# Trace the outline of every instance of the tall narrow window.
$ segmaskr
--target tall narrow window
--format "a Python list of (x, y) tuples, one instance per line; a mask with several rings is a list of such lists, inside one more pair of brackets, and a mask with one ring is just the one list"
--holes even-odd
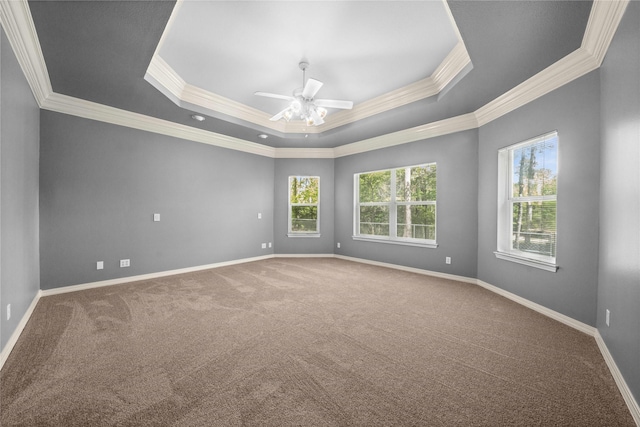
[(356, 174), (354, 178), (355, 196), (354, 223), (354, 238), (426, 246), (435, 246), (436, 238), (436, 164), (424, 164), (393, 169)]
[(319, 187), (320, 178), (309, 176), (289, 176), (289, 218), (288, 233), (289, 237), (319, 237)]
[(556, 214), (557, 210), (558, 150), (558, 136), (556, 131), (530, 140), (504, 148), (499, 151), (498, 248), (496, 255), (500, 258), (535, 266), (551, 271), (557, 271), (556, 260), (557, 226)]

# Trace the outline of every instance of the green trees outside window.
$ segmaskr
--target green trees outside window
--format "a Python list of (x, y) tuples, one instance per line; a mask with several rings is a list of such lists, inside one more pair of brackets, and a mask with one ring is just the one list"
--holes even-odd
[(319, 233), (319, 177), (303, 176), (289, 176), (289, 234), (315, 234)]
[(536, 267), (555, 273), (559, 267), (556, 263), (557, 227), (558, 150), (559, 144), (558, 133), (554, 131), (498, 150), (498, 221), (496, 257), (502, 259)]
[(511, 207), (511, 248), (518, 251), (555, 257), (556, 249), (557, 173), (557, 154), (558, 140), (556, 135), (551, 137), (513, 148), (511, 152), (511, 195), (510, 199)]
[(425, 242), (435, 243), (436, 237), (436, 164), (426, 164), (414, 166), (356, 174), (355, 179), (356, 191), (355, 235), (361, 237), (384, 238), (390, 240)]

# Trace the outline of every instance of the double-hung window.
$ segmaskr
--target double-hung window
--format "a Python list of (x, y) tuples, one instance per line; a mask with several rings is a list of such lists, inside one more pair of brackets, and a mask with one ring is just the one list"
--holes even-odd
[(319, 210), (320, 178), (316, 176), (289, 176), (288, 230), (288, 237), (320, 237), (319, 220)]
[(355, 198), (354, 215), (354, 240), (372, 240), (395, 243), (432, 247), (436, 247), (436, 164), (432, 163), (385, 170), (355, 174), (354, 179)]
[(498, 173), (499, 177), (498, 200), (498, 238), (496, 256), (501, 259), (517, 262), (555, 272), (557, 268), (556, 261), (557, 223), (556, 219), (557, 205), (558, 154), (558, 135), (556, 131), (498, 150)]

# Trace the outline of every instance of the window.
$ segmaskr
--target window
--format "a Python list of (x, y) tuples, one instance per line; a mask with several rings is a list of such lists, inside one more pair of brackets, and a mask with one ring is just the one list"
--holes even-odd
[(436, 247), (436, 163), (378, 171), (354, 174), (355, 203), (354, 216), (354, 239), (371, 240), (414, 245)]
[(303, 176), (289, 176), (289, 184), (288, 237), (319, 237), (319, 177)]
[(556, 249), (557, 235), (556, 231), (558, 156), (558, 136), (556, 131), (545, 135), (517, 144), (499, 150), (498, 167), (499, 180), (498, 203), (498, 247), (495, 253), (498, 258), (521, 263), (551, 271), (557, 271), (556, 258)]

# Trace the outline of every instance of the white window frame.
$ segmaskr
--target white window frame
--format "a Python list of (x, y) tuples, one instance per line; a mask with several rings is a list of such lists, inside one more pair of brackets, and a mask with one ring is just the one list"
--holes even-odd
[[(295, 238), (303, 237), (312, 238), (317, 238), (321, 236), (320, 231), (320, 196), (321, 198), (320, 180), (320, 176), (298, 175), (290, 175), (287, 181), (288, 187), (287, 191), (288, 209), (288, 232), (287, 236)], [(291, 203), (291, 184), (293, 178), (315, 178), (318, 182), (318, 198), (317, 203)], [(316, 231), (312, 232), (296, 231), (292, 231), (292, 206), (317, 206)]]
[[(535, 201), (556, 201), (557, 207), (557, 187), (555, 195), (516, 197), (512, 197), (513, 153), (516, 149), (539, 143), (547, 139), (555, 138), (559, 141), (557, 130), (498, 150), (498, 200), (497, 249), (494, 253), (497, 258), (537, 268), (555, 273), (558, 269), (556, 256), (548, 256), (516, 250), (511, 247), (513, 212), (512, 203), (516, 200), (520, 202)], [(557, 172), (559, 177), (560, 164), (558, 144)], [(557, 211), (556, 213), (556, 254), (557, 256)]]
[[(434, 162), (393, 168), (362, 172), (354, 174), (354, 195), (353, 240), (374, 242), (414, 246), (429, 248), (437, 248), (437, 190), (436, 193), (436, 200), (430, 201), (422, 201), (412, 202), (398, 201), (396, 195), (396, 170), (419, 167), (436, 166), (436, 184), (437, 182), (437, 163)], [(435, 218), (434, 231), (435, 239), (422, 239), (401, 237), (397, 236), (397, 207), (403, 205), (407, 206), (418, 205), (433, 205), (435, 209)], [(369, 202), (359, 203), (359, 176), (365, 174), (390, 171), (391, 178), (390, 187), (390, 202)], [(387, 206), (389, 210), (389, 236), (365, 235), (360, 233), (360, 206)]]

